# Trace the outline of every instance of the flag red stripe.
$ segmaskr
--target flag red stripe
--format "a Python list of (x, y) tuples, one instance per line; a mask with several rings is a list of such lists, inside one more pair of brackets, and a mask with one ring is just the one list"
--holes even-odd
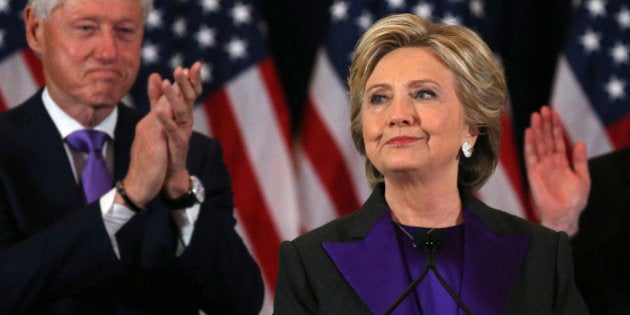
[(502, 133), (500, 147), (501, 147), (500, 162), (503, 166), (503, 168), (507, 175), (525, 212), (524, 214), (527, 219), (531, 220), (535, 220), (536, 216), (533, 211), (528, 197), (522, 183), (521, 178), (520, 166), (515, 145), (515, 139), (508, 114), (504, 113), (501, 119)]
[(26, 48), (22, 50), (22, 55), (29, 67), (31, 75), (39, 88), (45, 84), (45, 80), (41, 61), (30, 48)]
[(283, 91), (278, 79), (275, 68), (275, 65), (272, 58), (267, 58), (259, 64), (260, 73), (261, 71), (266, 88), (266, 90), (270, 98), (278, 121), (283, 134), (285, 143), (287, 148), (291, 148), (291, 133), (288, 108), (282, 91)]
[(345, 166), (344, 159), (324, 124), (316, 113), (310, 97), (304, 110), (304, 117), (308, 117), (308, 121), (303, 124), (301, 131), (302, 147), (325, 188), (333, 203), (336, 206), (338, 215), (344, 215), (358, 208), (360, 204), (358, 200), (354, 185), (351, 181), (350, 171)]
[(221, 89), (213, 95), (205, 102), (204, 107), (211, 121), (213, 133), (221, 143), (224, 151), (224, 158), (234, 186), (234, 199), (242, 224), (250, 237), (249, 241), (260, 265), (267, 283), (272, 287), (276, 280), (277, 276), (278, 257), (280, 237), (274, 227), (273, 221), (270, 217), (268, 210), (253, 171), (252, 165), (244, 148), (243, 141), (238, 129), (238, 125), (225, 91)]
[(624, 148), (630, 145), (630, 114), (628, 114), (623, 117), (615, 122), (611, 124), (606, 127), (607, 133), (611, 141), (616, 149)]
[(7, 110), (8, 108), (3, 95), (2, 96), (2, 91), (0, 91), (0, 112)]

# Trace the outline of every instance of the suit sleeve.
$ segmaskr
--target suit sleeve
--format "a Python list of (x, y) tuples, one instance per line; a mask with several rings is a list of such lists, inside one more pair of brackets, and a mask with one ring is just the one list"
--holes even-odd
[(274, 314), (282, 315), (287, 314), (317, 314), (317, 303), (308, 281), (299, 252), (292, 242), (285, 241), (281, 244), (279, 254), (279, 269), (274, 302)]
[(19, 214), (21, 210), (14, 200), (6, 177), (0, 168), (0, 314), (27, 313), (38, 307), (67, 296), (78, 295), (84, 292), (107, 287), (122, 271), (122, 266), (115, 256), (103, 224), (98, 202), (32, 234), (26, 234), (20, 226)]
[(558, 240), (557, 257), (556, 272), (557, 278), (556, 284), (557, 282), (555, 305), (555, 314), (589, 314), (588, 310), (584, 301), (576, 286), (574, 276), (573, 262), (571, 253), (571, 249), (568, 237), (565, 233), (559, 233)]
[[(193, 169), (189, 166), (191, 173), (198, 176), (204, 184), (206, 191), (206, 199), (202, 205), (198, 216), (189, 246), (178, 259), (181, 267), (188, 281), (197, 291), (202, 309), (209, 313), (230, 314), (258, 314), (262, 305), (264, 290), (262, 279), (258, 266), (248, 251), (235, 229), (236, 220), (233, 215), (233, 209), (232, 192), (230, 178), (222, 158), (222, 152), (218, 141), (211, 141), (209, 145), (205, 146), (205, 156), (201, 169)], [(198, 148), (191, 147), (190, 152), (199, 152)]]

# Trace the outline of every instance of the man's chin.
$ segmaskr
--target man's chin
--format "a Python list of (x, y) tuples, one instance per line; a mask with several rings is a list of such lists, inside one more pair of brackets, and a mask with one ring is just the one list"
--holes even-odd
[(118, 103), (118, 102), (108, 98), (93, 98), (86, 102), (88, 106), (94, 109), (106, 109), (115, 107)]
[(111, 92), (112, 91), (105, 91), (101, 92), (98, 92), (91, 95), (89, 99), (89, 103), (94, 107), (104, 107), (102, 108), (112, 107), (116, 106), (121, 100), (124, 94)]

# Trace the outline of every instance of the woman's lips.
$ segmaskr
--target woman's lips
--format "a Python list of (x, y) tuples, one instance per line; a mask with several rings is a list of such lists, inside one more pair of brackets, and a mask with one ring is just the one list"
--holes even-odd
[(386, 142), (386, 144), (391, 145), (404, 145), (412, 143), (417, 141), (421, 139), (422, 138), (417, 137), (407, 136), (398, 136), (390, 139)]

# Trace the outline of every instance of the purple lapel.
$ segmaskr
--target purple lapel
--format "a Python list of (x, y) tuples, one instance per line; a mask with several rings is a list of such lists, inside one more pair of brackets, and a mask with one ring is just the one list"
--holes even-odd
[(467, 210), (465, 214), (465, 229), (464, 264), (461, 299), (468, 306), (474, 314), (502, 314), (506, 307), (509, 296), (518, 276), (530, 239), (530, 235), (524, 235), (509, 237), (494, 234), (473, 211)]
[[(383, 314), (404, 290), (409, 283), (409, 279), (405, 271), (405, 266), (402, 259), (398, 245), (397, 237), (392, 223), (390, 214), (386, 213), (381, 216), (364, 238), (355, 242), (334, 243), (326, 242), (322, 245), (346, 280), (374, 314)], [(412, 299), (407, 299), (396, 308), (395, 314), (411, 314), (417, 312)]]
[[(391, 221), (391, 215), (383, 197), (382, 187), (377, 187), (360, 211), (369, 210), (355, 224), (356, 229), (349, 233), (358, 240), (346, 242), (324, 242), (323, 247), (346, 280), (372, 312), (376, 314), (383, 314), (406, 288), (410, 282), (401, 254), (395, 229)], [(465, 194), (464, 202), (467, 207), (465, 212), (463, 276), (461, 286), (461, 298), (474, 314), (502, 314), (507, 304), (511, 291), (515, 284), (530, 241), (530, 235), (505, 236), (501, 233), (495, 234), (491, 229), (497, 228), (502, 219), (495, 223), (484, 219), (487, 207), (469, 194)], [(396, 309), (395, 314), (413, 314), (418, 313), (413, 299), (407, 298)], [(491, 218), (495, 218), (495, 214), (489, 214)], [(507, 229), (506, 233), (515, 232)]]

